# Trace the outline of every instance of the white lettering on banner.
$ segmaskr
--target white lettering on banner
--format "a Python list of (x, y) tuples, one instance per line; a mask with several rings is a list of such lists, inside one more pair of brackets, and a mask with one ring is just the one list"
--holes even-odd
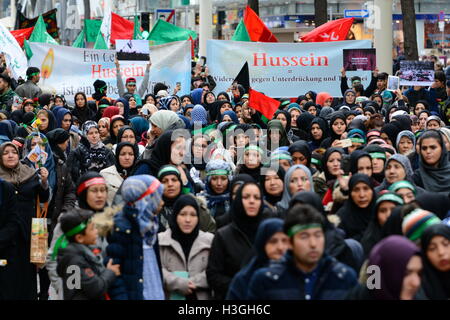
[[(217, 85), (214, 90), (216, 94), (229, 88), (244, 64), (248, 61), (250, 81), (252, 88), (274, 98), (287, 97), (296, 97), (311, 90), (317, 92), (325, 91), (336, 97), (341, 97), (340, 82), (340, 70), (343, 66), (343, 49), (371, 48), (371, 43), (367, 40), (335, 41), (331, 42), (305, 43), (273, 43), (208, 40), (207, 45), (208, 68)], [(362, 77), (362, 83), (366, 88), (371, 80), (371, 71), (347, 71), (348, 80), (355, 75)], [(326, 35), (333, 39), (336, 35), (332, 33)]]
[[(33, 55), (28, 64), (30, 66), (35, 66), (43, 70), (48, 70), (47, 77), (42, 76), (39, 85), (43, 91), (59, 94), (63, 94), (68, 102), (73, 104), (73, 99), (76, 92), (83, 92), (89, 97), (93, 92), (93, 82), (97, 79), (103, 80), (108, 84), (107, 96), (118, 99), (118, 91), (116, 79), (115, 50), (101, 50), (78, 48), (40, 43), (30, 43)], [(173, 91), (177, 82), (181, 82), (181, 90), (178, 94), (186, 94), (190, 93), (191, 79), (191, 41), (179, 41), (151, 47), (151, 59), (152, 63), (147, 93), (153, 92), (154, 85), (158, 82), (165, 83), (169, 88), (169, 92)], [(127, 77), (135, 77), (138, 89), (145, 75), (147, 62), (120, 63), (120, 71), (124, 84)], [(51, 66), (46, 65), (45, 59), (51, 48), (53, 50), (54, 62)]]

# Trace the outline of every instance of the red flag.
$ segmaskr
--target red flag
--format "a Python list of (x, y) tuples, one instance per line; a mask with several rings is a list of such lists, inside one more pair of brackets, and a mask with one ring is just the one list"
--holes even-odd
[(257, 41), (262, 42), (278, 42), (277, 38), (276, 38), (254, 11), (248, 6), (247, 6), (244, 13), (244, 23), (251, 40), (255, 42)]
[(194, 45), (194, 41), (192, 37), (193, 36), (189, 36), (189, 39), (187, 40), (191, 41), (191, 56), (193, 60), (195, 57)]
[(111, 15), (111, 33), (110, 42), (114, 44), (115, 44), (115, 40), (120, 39), (130, 40), (133, 39), (134, 27), (134, 23), (112, 12)]
[(29, 28), (14, 30), (10, 31), (12, 35), (13, 35), (20, 45), (22, 47), (24, 43), (25, 38), (26, 39), (28, 40), (31, 35), (34, 28), (35, 27), (31, 27)]
[(314, 29), (307, 34), (301, 37), (302, 42), (317, 42), (340, 41), (345, 40), (355, 18), (342, 18), (334, 21), (330, 21)]
[(276, 100), (250, 88), (249, 91), (249, 106), (254, 109), (260, 111), (266, 118), (270, 120), (280, 105), (280, 101)]

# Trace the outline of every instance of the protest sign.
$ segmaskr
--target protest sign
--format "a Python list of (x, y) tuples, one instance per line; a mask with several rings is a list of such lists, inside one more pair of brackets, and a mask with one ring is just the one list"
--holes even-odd
[(398, 91), (400, 86), (399, 77), (395, 76), (393, 76), (389, 75), (388, 77), (387, 90), (394, 91)]
[(434, 63), (431, 61), (410, 61), (404, 60), (400, 62), (400, 69), (399, 73), (400, 81), (400, 85), (411, 86), (430, 86), (434, 81)]
[(344, 49), (343, 52), (344, 69), (347, 71), (358, 71), (356, 70), (372, 71), (376, 68), (376, 49)]
[(19, 44), (12, 34), (0, 22), (0, 53), (4, 53), (6, 57), (7, 66), (11, 69), (12, 75), (16, 80), (20, 75), (23, 79), (26, 77), (27, 63), (26, 57)]
[[(366, 40), (352, 41), (340, 41), (316, 43), (269, 43), (215, 40), (208, 40), (207, 46), (208, 68), (217, 85), (213, 92), (227, 91), (246, 61), (249, 65), (250, 83), (252, 88), (271, 97), (296, 97), (310, 90), (317, 92), (325, 91), (336, 97), (342, 96), (340, 89), (340, 72), (343, 60), (343, 49), (360, 48), (371, 48), (371, 42)], [(369, 70), (356, 73), (362, 77), (362, 83), (365, 87), (370, 83), (371, 77)]]
[(150, 46), (148, 40), (116, 40), (116, 44), (117, 58), (120, 61), (149, 61), (150, 57)]
[[(42, 77), (39, 85), (43, 91), (59, 94), (64, 94), (68, 103), (72, 104), (75, 93), (80, 91), (85, 93), (89, 98), (93, 93), (93, 82), (98, 79), (104, 80), (108, 85), (107, 96), (114, 98), (119, 98), (116, 77), (115, 57), (116, 53), (114, 50), (100, 50), (62, 46), (40, 43), (31, 43), (31, 47), (34, 53), (28, 65), (38, 67), (42, 70), (46, 70), (46, 78)], [(168, 86), (171, 93), (178, 82), (182, 84), (180, 94), (186, 94), (190, 93), (191, 69), (191, 62), (190, 41), (179, 41), (167, 44), (152, 46), (152, 65), (150, 71), (150, 80), (147, 92), (153, 92), (154, 85), (158, 82), (163, 82)], [(144, 77), (147, 62), (142, 61), (135, 63), (120, 66), (121, 78), (134, 77), (137, 81), (137, 87), (139, 87)], [(52, 59), (47, 58), (51, 55)]]

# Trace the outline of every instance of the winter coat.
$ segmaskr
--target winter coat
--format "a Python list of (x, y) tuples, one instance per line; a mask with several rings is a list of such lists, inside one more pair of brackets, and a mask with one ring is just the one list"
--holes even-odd
[(14, 101), (14, 97), (18, 95), (13, 91), (14, 90), (8, 89), (5, 93), (1, 94), (0, 95), (0, 110), (5, 110), (11, 112), (13, 103)]
[(104, 178), (106, 181), (108, 189), (108, 194), (107, 203), (112, 205), (114, 197), (119, 189), (121, 185), (124, 180), (119, 174), (115, 165), (113, 165), (109, 167), (100, 171), (100, 173)]
[[(250, 281), (248, 295), (249, 300), (339, 300), (344, 299), (348, 291), (354, 287), (357, 283), (357, 277), (355, 271), (346, 265), (327, 255), (323, 255), (316, 268), (312, 273), (306, 274), (297, 268), (291, 250), (284, 255), (285, 260), (280, 262), (271, 264), (269, 267), (258, 269)], [(315, 277), (314, 286), (308, 294), (308, 283)]]
[[(187, 295), (188, 286), (188, 282), (191, 281), (197, 286), (195, 293), (198, 300), (208, 300), (210, 297), (209, 286), (207, 282), (206, 269), (211, 246), (214, 236), (210, 233), (200, 231), (192, 246), (187, 263), (180, 243), (176, 240), (172, 238), (172, 231), (169, 229), (164, 232), (158, 234), (160, 255), (163, 273), (164, 285), (167, 297), (173, 292), (181, 293), (183, 295)], [(175, 275), (174, 271), (185, 271), (189, 272), (189, 278), (182, 278)]]
[(42, 92), (41, 88), (35, 84), (35, 83), (30, 80), (27, 80), (26, 82), (18, 86), (15, 91), (20, 97), (24, 97), (32, 99), (40, 96)]
[[(87, 255), (85, 251), (80, 249), (84, 245), (69, 243), (69, 245), (58, 253), (58, 263), (57, 270), (58, 274), (62, 279), (64, 284), (70, 283), (70, 277), (73, 277), (73, 271), (71, 274), (69, 267), (72, 266), (76, 266), (80, 268), (80, 289), (69, 289), (67, 285), (63, 285), (64, 291), (64, 300), (105, 300), (106, 295), (108, 288), (112, 286), (116, 278), (114, 271), (104, 268), (99, 269), (98, 264), (99, 263), (92, 260), (96, 258), (92, 255)], [(85, 248), (89, 251), (88, 247)]]

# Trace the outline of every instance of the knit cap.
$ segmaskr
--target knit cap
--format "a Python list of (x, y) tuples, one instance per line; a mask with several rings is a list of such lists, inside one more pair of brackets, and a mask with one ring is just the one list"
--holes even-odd
[(402, 231), (404, 236), (408, 238), (412, 241), (419, 239), (426, 228), (432, 225), (440, 223), (441, 221), (436, 215), (428, 211), (418, 208), (417, 208), (405, 217), (402, 224)]
[(91, 128), (97, 128), (98, 130), (98, 124), (94, 121), (91, 120), (87, 121), (83, 124), (82, 131), (85, 136), (87, 136), (88, 133)]
[(229, 163), (223, 160), (218, 159), (216, 160), (211, 160), (207, 163), (206, 167), (207, 181), (209, 182), (211, 178), (211, 176), (216, 175), (227, 175), (230, 182), (232, 179), (232, 174), (231, 176), (232, 171), (230, 166)]

